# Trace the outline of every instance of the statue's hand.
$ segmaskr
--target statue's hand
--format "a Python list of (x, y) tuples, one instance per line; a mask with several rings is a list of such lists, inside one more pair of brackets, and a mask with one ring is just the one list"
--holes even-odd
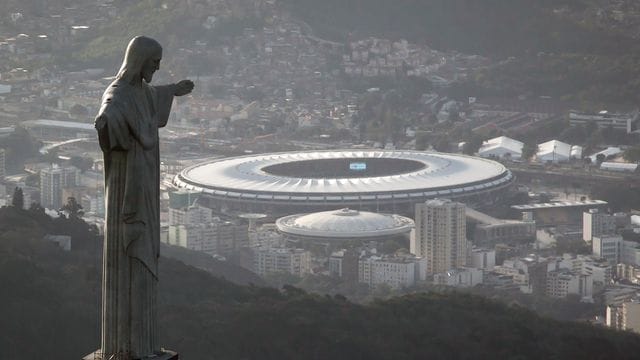
[(175, 90), (174, 95), (177, 96), (182, 96), (191, 93), (194, 87), (194, 83), (190, 80), (182, 80), (176, 84), (175, 85)]

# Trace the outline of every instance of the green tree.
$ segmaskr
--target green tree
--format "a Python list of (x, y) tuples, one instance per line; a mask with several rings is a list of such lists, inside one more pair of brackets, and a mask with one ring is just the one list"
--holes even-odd
[(522, 152), (522, 158), (526, 161), (530, 160), (538, 151), (538, 145), (532, 142), (526, 142), (523, 147)]
[(13, 194), (12, 199), (12, 206), (19, 209), (24, 209), (24, 196), (22, 188), (18, 187), (16, 187)]
[(474, 134), (469, 138), (464, 143), (462, 152), (467, 155), (473, 155), (478, 152), (478, 151), (482, 145), (483, 141), (482, 138)]
[(74, 166), (79, 169), (81, 173), (83, 173), (88, 170), (93, 166), (93, 159), (89, 157), (74, 156), (73, 155), (69, 161), (72, 166)]
[(76, 219), (81, 218), (84, 214), (83, 207), (79, 204), (75, 198), (76, 197), (69, 197), (66, 204), (61, 207), (60, 211), (63, 212), (67, 213), (69, 219)]
[(626, 161), (632, 162), (636, 162), (640, 161), (640, 146), (629, 147), (624, 153), (623, 156)]

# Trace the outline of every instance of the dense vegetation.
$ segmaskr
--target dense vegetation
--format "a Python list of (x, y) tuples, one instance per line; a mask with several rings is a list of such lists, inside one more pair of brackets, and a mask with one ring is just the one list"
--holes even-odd
[[(271, 288), (235, 285), (177, 261), (163, 258), (161, 262), (160, 309), (161, 342), (167, 347), (179, 351), (185, 359), (412, 359), (416, 358), (445, 359), (499, 358), (512, 359), (568, 358), (593, 359), (632, 359), (640, 350), (640, 338), (630, 333), (619, 333), (579, 323), (565, 323), (539, 317), (519, 307), (510, 307), (471, 295), (422, 293), (361, 305), (352, 303), (338, 295), (332, 297), (308, 294), (296, 288), (286, 287), (281, 291)], [(65, 253), (52, 243), (42, 242), (41, 237), (55, 223), (65, 224), (60, 231), (74, 229), (74, 243), (96, 243), (89, 228), (68, 219), (52, 220), (35, 209), (23, 211), (10, 207), (0, 209), (0, 287), (4, 290), (0, 302), (0, 344), (5, 358), (35, 359), (46, 356), (63, 359), (78, 358), (98, 347), (98, 319), (99, 263), (92, 245)]]

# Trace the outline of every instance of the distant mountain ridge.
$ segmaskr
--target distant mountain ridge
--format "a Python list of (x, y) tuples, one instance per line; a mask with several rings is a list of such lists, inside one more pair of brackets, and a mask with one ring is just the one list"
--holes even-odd
[(493, 1), (461, 0), (327, 0), (319, 2), (312, 0), (279, 0), (288, 9), (320, 33), (337, 40), (346, 40), (351, 36), (358, 38), (370, 36), (389, 38), (404, 38), (417, 43), (423, 43), (440, 50), (455, 50), (466, 53), (500, 57), (515, 56), (527, 54), (534, 55), (538, 52), (623, 53), (634, 41), (619, 34), (614, 34), (578, 23), (563, 15), (558, 9), (565, 7), (585, 6), (586, 2), (579, 0), (539, 1), (525, 0)]

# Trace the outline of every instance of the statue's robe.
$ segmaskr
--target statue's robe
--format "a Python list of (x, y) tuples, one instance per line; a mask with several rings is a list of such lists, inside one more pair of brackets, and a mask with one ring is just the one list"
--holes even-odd
[(97, 119), (102, 118), (107, 122), (96, 121), (100, 146), (104, 155), (106, 220), (103, 254), (102, 325), (102, 352), (107, 356), (113, 354), (125, 354), (137, 358), (159, 351), (157, 327), (157, 287), (160, 229), (159, 206), (159, 156), (158, 129), (167, 123), (174, 94), (169, 86), (150, 86), (143, 82), (136, 86), (117, 79), (105, 91)]

